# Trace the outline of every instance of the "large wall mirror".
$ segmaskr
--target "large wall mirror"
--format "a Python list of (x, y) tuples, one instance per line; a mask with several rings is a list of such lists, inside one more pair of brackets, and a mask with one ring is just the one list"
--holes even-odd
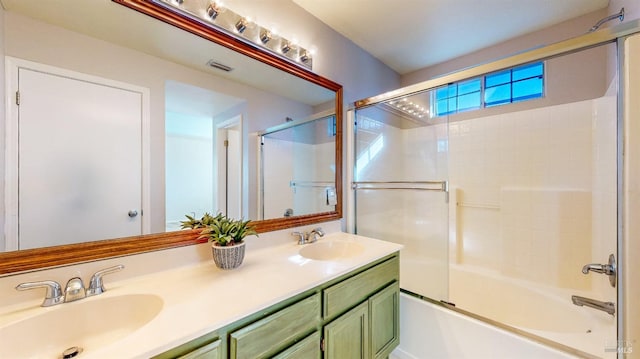
[(93, 1), (77, 0), (0, 0), (3, 7), (4, 57), (6, 62), (5, 87), (7, 95), (4, 171), (5, 183), (3, 217), (4, 235), (0, 244), (0, 275), (199, 243), (197, 232), (179, 229), (185, 215), (199, 216), (207, 212), (254, 220), (259, 233), (341, 218), (342, 86), (262, 49), (180, 15), (151, 1), (133, 0)]

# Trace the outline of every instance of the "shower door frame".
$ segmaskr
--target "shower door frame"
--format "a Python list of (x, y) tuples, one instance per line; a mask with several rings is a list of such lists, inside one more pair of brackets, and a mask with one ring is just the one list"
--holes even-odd
[[(354, 138), (355, 111), (376, 105), (388, 101), (434, 89), (438, 87), (528, 63), (549, 59), (608, 44), (615, 44), (617, 48), (617, 71), (618, 75), (617, 94), (617, 131), (616, 135), (617, 187), (617, 236), (616, 240), (617, 272), (617, 296), (616, 300), (617, 314), (617, 334), (618, 342), (626, 338), (624, 329), (625, 301), (624, 269), (626, 265), (624, 228), (625, 189), (624, 174), (625, 159), (624, 154), (625, 118), (624, 100), (625, 96), (624, 87), (626, 81), (624, 77), (625, 39), (640, 32), (640, 20), (634, 20), (606, 28), (508, 57), (492, 62), (480, 65), (385, 93), (356, 101), (347, 111), (347, 138)], [(355, 228), (355, 191), (350, 189), (347, 198), (347, 230), (353, 233)], [(450, 309), (513, 332), (511, 327), (473, 314), (446, 304), (433, 301), (433, 303), (445, 306)], [(516, 329), (519, 335), (531, 337), (548, 345), (569, 352), (580, 352), (578, 350)], [(346, 180), (350, 188), (354, 180), (354, 162), (347, 165)], [(355, 145), (350, 140), (347, 144), (347, 161), (354, 161)]]

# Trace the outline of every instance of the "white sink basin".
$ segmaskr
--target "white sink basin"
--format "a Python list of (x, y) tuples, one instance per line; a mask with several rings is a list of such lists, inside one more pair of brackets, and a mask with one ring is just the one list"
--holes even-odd
[[(106, 298), (93, 297), (70, 303), (66, 303), (42, 309), (43, 313), (0, 328), (0, 357), (15, 358), (60, 358), (65, 350), (71, 347), (80, 347), (85, 352), (111, 343), (132, 333), (150, 321), (159, 313), (163, 306), (163, 302), (161, 298), (155, 295), (134, 294)], [(81, 353), (77, 358), (83, 358)]]
[(322, 241), (307, 245), (300, 249), (299, 254), (306, 258), (316, 260), (338, 260), (353, 257), (361, 254), (364, 250), (364, 246), (358, 243), (348, 241), (334, 240), (329, 241)]

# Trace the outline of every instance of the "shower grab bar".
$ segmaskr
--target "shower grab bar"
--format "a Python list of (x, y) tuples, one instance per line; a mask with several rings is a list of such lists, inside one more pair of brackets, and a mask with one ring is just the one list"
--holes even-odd
[[(375, 190), (421, 190), (425, 191), (448, 192), (448, 181), (354, 181), (352, 184), (352, 189), (356, 190), (360, 189)], [(414, 186), (404, 186), (406, 185), (437, 185), (438, 187), (434, 188)], [(403, 185), (401, 186), (381, 186), (383, 185)], [(378, 187), (373, 186), (382, 185)]]
[(459, 207), (476, 208), (487, 209), (496, 210), (500, 210), (500, 205), (496, 204), (491, 204), (487, 203), (487, 204), (483, 203), (465, 202), (457, 202), (457, 206)]

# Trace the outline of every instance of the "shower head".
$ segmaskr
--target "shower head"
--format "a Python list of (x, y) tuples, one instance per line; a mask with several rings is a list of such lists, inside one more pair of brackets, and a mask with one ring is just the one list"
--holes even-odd
[(622, 22), (624, 19), (624, 7), (621, 9), (619, 13), (612, 15), (611, 15), (600, 20), (593, 26), (592, 26), (588, 32), (592, 32), (595, 31), (606, 22), (613, 20), (617, 18)]

